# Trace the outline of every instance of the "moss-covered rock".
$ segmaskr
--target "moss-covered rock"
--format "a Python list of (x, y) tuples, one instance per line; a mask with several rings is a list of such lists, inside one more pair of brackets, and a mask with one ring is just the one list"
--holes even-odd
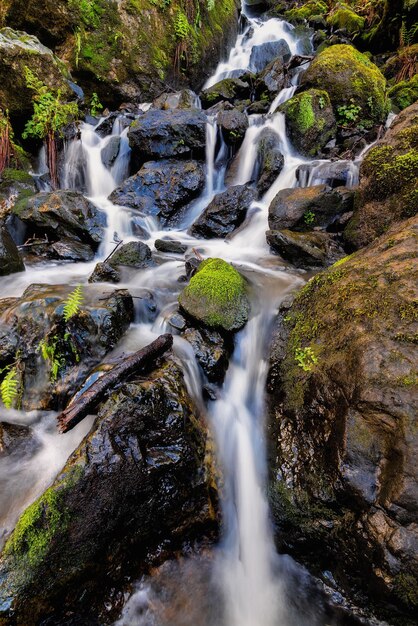
[(241, 329), (247, 323), (250, 308), (245, 280), (231, 265), (220, 259), (211, 259), (202, 262), (189, 284), (181, 293), (179, 297), (179, 302), (183, 310), (194, 319), (206, 326), (213, 328), (219, 328), (229, 332)]
[(309, 0), (300, 7), (296, 7), (288, 10), (284, 14), (287, 21), (293, 22), (300, 22), (306, 20), (312, 20), (316, 18), (324, 17), (328, 11), (328, 7), (326, 3), (320, 0)]
[(32, 101), (33, 92), (27, 88), (24, 68), (28, 67), (41, 81), (53, 90), (60, 89), (63, 97), (70, 97), (73, 93), (68, 84), (67, 80), (70, 76), (63, 63), (35, 37), (20, 31), (15, 31), (9, 28), (2, 28), (0, 32), (0, 108), (4, 110), (8, 109), (11, 116), (27, 117), (31, 114), (33, 106)]
[(357, 107), (358, 121), (377, 123), (385, 121), (389, 107), (386, 95), (386, 80), (378, 68), (364, 55), (351, 46), (347, 45), (334, 45), (321, 52), (314, 60), (302, 77), (301, 84), (304, 88), (313, 88), (325, 90), (328, 94), (338, 119), (344, 117), (344, 107)]
[(328, 93), (325, 91), (317, 89), (309, 89), (309, 90), (296, 95), (281, 106), (279, 110), (285, 113), (286, 119), (286, 128), (291, 140), (295, 147), (301, 154), (312, 157), (317, 155), (336, 134), (337, 127), (335, 118)]
[(388, 94), (395, 109), (400, 111), (410, 106), (418, 100), (418, 73), (411, 80), (401, 81), (389, 89)]
[(347, 33), (352, 34), (359, 33), (364, 29), (365, 23), (365, 18), (359, 15), (349, 6), (346, 3), (338, 2), (331, 12), (329, 14), (327, 18), (327, 23), (336, 29), (344, 29)]
[(383, 139), (366, 154), (360, 170), (360, 185), (355, 202), (355, 212), (344, 232), (344, 238), (354, 249), (368, 244), (376, 237), (385, 232), (391, 224), (416, 214), (418, 210), (418, 192), (417, 188), (418, 172), (418, 102), (403, 111), (395, 120)]
[(245, 81), (245, 75), (242, 79), (238, 78), (225, 78), (214, 85), (202, 91), (200, 96), (203, 108), (208, 108), (222, 101), (233, 102), (238, 99), (249, 98), (251, 90), (250, 84), (246, 79)]
[(412, 624), (417, 598), (415, 592), (418, 574), (416, 514), (418, 510), (417, 467), (415, 458), (418, 441), (417, 371), (415, 355), (417, 340), (417, 280), (416, 249), (418, 221), (415, 217), (392, 229), (367, 248), (341, 260), (325, 272), (318, 274), (298, 293), (292, 305), (280, 313), (276, 335), (272, 343), (270, 378), (271, 491), (275, 518), (279, 525), (278, 540), (284, 548), (309, 561), (320, 573), (326, 566), (340, 584), (352, 586), (354, 581), (365, 591), (378, 603), (394, 602), (411, 616), (402, 623)]

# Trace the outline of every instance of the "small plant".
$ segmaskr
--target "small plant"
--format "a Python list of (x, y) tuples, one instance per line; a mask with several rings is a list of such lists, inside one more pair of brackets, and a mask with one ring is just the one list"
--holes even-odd
[(100, 101), (98, 96), (96, 92), (93, 92), (93, 93), (90, 100), (90, 113), (94, 118), (98, 115), (100, 111), (102, 111), (104, 107)]
[(209, 12), (213, 10), (215, 7), (215, 0), (207, 0), (206, 5)]
[(356, 122), (358, 120), (359, 114), (361, 111), (361, 107), (356, 105), (352, 102), (351, 104), (339, 106), (337, 109), (339, 120), (341, 125), (346, 126)]
[(51, 342), (50, 342), (45, 338), (40, 342), (38, 348), (41, 352), (42, 358), (46, 361), (50, 362), (51, 370), (50, 377), (53, 382), (57, 380), (60, 369), (64, 367), (66, 362), (64, 357), (59, 354), (58, 346), (59, 338), (57, 335), (54, 335)]
[(326, 101), (324, 97), (322, 96), (320, 96), (318, 100), (319, 107), (322, 111), (326, 105)]
[(67, 299), (64, 303), (63, 316), (65, 322), (68, 322), (70, 318), (71, 318), (79, 312), (81, 303), (83, 299), (82, 286), (78, 285), (73, 292), (70, 293)]
[(295, 355), (295, 359), (298, 364), (298, 366), (302, 368), (304, 372), (310, 372), (313, 368), (318, 362), (318, 360), (314, 352), (309, 346), (305, 348), (300, 348), (296, 349)]
[(313, 211), (309, 210), (306, 210), (303, 216), (304, 221), (306, 225), (310, 226), (314, 223), (315, 219), (315, 214)]
[(1, 399), (6, 409), (12, 408), (15, 401), (19, 393), (19, 388), (18, 371), (17, 364), (12, 366), (8, 366), (0, 371), (4, 372), (6, 370), (7, 372), (2, 381), (0, 387), (0, 393)]
[(47, 157), (47, 162), (50, 174), (52, 185), (55, 189), (58, 185), (56, 135), (62, 132), (63, 127), (78, 116), (78, 107), (76, 102), (63, 102), (60, 90), (56, 92), (51, 91), (28, 67), (25, 67), (26, 86), (34, 92), (33, 99), (34, 112), (31, 118), (26, 124), (25, 129), (22, 135), (25, 138), (32, 137), (39, 138), (45, 141)]

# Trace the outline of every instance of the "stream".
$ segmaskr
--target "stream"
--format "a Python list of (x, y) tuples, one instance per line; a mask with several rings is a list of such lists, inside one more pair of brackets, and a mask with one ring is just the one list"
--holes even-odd
[[(324, 182), (333, 166), (330, 161), (304, 159), (295, 152), (286, 135), (284, 115), (274, 110), (294, 94), (299, 76), (296, 70), (292, 86), (285, 89), (277, 96), (266, 115), (251, 115), (247, 132), (238, 155), (233, 177), (225, 181), (227, 150), (214, 117), (208, 117), (207, 130), (205, 189), (189, 210), (179, 228), (168, 231), (170, 238), (198, 251), (203, 258), (219, 257), (235, 265), (251, 284), (252, 316), (245, 328), (236, 335), (234, 351), (224, 384), (217, 399), (206, 402), (206, 411), (215, 437), (218, 460), (223, 473), (221, 538), (218, 546), (164, 565), (154, 579), (140, 579), (128, 597), (116, 626), (321, 626), (344, 623), (329, 609), (305, 570), (288, 557), (276, 554), (266, 495), (266, 456), (264, 434), (264, 392), (266, 384), (268, 348), (277, 307), (286, 296), (305, 282), (307, 276), (271, 253), (265, 239), (269, 204), (279, 190), (297, 186), (308, 186)], [(83, 122), (80, 136), (67, 144), (61, 182), (63, 188), (78, 189), (85, 184), (86, 196), (107, 214), (106, 236), (94, 261), (74, 264), (40, 263), (28, 266), (26, 272), (0, 278), (1, 297), (20, 296), (28, 285), (35, 283), (85, 285), (96, 263), (107, 257), (121, 239), (125, 243), (140, 238), (133, 232), (145, 233), (140, 239), (152, 248), (155, 240), (167, 235), (154, 218), (140, 215), (110, 202), (107, 196), (128, 176), (130, 152), (127, 134), (116, 119), (111, 136), (101, 138), (92, 125)], [(0, 459), (0, 521), (3, 536), (8, 534), (22, 509), (43, 491), (90, 428), (90, 417), (65, 436), (57, 434), (54, 424), (55, 414), (38, 412), (27, 414), (17, 411), (7, 414), (7, 420), (32, 425), (37, 450)], [(188, 228), (216, 194), (230, 185), (244, 184), (252, 180), (257, 166), (257, 144), (260, 133), (267, 128), (275, 133), (285, 160), (283, 170), (261, 200), (252, 203), (245, 225), (226, 240), (200, 240), (187, 233)], [(174, 311), (182, 284), (178, 280), (184, 272), (184, 261), (175, 254), (158, 253), (160, 265), (136, 272), (134, 278), (119, 285), (139, 297), (145, 290), (152, 293), (159, 314), (152, 322), (145, 307), (137, 306), (136, 319), (111, 356), (139, 349), (164, 332), (173, 332), (167, 321)], [(209, 87), (238, 70), (249, 70), (252, 45), (285, 39), (293, 55), (303, 53), (302, 42), (294, 33), (293, 27), (278, 19), (263, 20), (247, 13), (244, 5), (245, 25), (226, 61), (221, 62), (205, 87)], [(205, 405), (202, 393), (204, 381), (189, 344), (179, 337), (174, 337), (174, 352), (182, 363), (189, 392), (200, 407)], [(101, 160), (101, 151), (114, 136), (121, 136), (121, 150), (111, 169), (106, 169)], [(358, 162), (348, 162), (349, 184), (354, 185), (358, 182)]]

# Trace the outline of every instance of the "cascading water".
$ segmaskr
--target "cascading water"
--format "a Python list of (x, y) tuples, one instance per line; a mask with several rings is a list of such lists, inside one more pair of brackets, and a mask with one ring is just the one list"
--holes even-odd
[[(170, 231), (170, 237), (198, 250), (205, 257), (220, 257), (237, 265), (248, 278), (253, 288), (252, 316), (248, 324), (236, 337), (235, 348), (225, 382), (218, 399), (209, 403), (208, 413), (216, 438), (219, 461), (223, 473), (222, 508), (224, 535), (211, 563), (212, 571), (208, 584), (221, 601), (215, 618), (197, 610), (201, 626), (279, 626), (320, 624), (314, 616), (292, 618), (286, 603), (274, 548), (265, 493), (265, 447), (263, 435), (263, 401), (267, 366), (265, 361), (272, 322), (279, 303), (288, 292), (303, 282), (301, 275), (270, 253), (265, 237), (269, 204), (280, 189), (315, 184), (328, 179), (330, 165), (328, 161), (312, 162), (297, 155), (286, 136), (284, 114), (275, 113), (278, 106), (292, 96), (295, 90), (294, 85), (283, 90), (273, 102), (267, 116), (253, 115), (237, 159), (237, 165), (231, 185), (244, 184), (251, 180), (255, 167), (260, 134), (267, 128), (277, 136), (279, 148), (284, 157), (284, 167), (274, 183), (261, 200), (253, 203), (244, 227), (228, 240), (198, 240), (185, 231), (216, 194), (225, 189), (227, 149), (214, 117), (207, 119), (206, 184), (201, 197), (195, 201), (179, 229)], [(116, 120), (111, 135), (102, 138), (91, 124), (82, 124), (79, 137), (68, 143), (61, 184), (64, 188), (81, 190), (107, 215), (107, 233), (95, 262), (56, 266), (40, 264), (29, 267), (25, 273), (1, 279), (2, 297), (20, 295), (28, 285), (35, 282), (60, 283), (86, 283), (96, 261), (105, 258), (120, 240), (135, 239), (132, 230), (133, 212), (109, 202), (108, 196), (128, 174), (129, 152), (127, 133)], [(166, 329), (166, 319), (174, 309), (180, 287), (178, 280), (184, 266), (178, 257), (163, 256), (165, 263), (136, 273), (125, 285), (134, 296), (146, 290), (152, 292), (159, 313), (156, 321), (150, 321), (145, 310), (137, 313), (137, 321), (114, 352), (137, 350)], [(227, 61), (220, 64), (205, 86), (211, 86), (223, 78), (251, 68), (251, 52), (254, 45), (285, 39), (293, 55), (302, 53), (301, 45), (291, 26), (278, 19), (263, 20), (246, 16), (248, 24), (244, 32), (239, 35)], [(43, 481), (37, 480), (43, 471), (42, 450), (55, 442), (54, 436), (39, 435), (43, 447), (27, 472), (34, 474), (30, 486), (21, 489), (20, 506), (35, 498), (50, 480), (85, 433), (85, 427), (77, 429), (61, 450), (60, 462), (53, 463)], [(172, 626), (194, 623), (177, 617), (168, 622), (152, 614), (151, 586), (144, 582), (129, 600), (118, 624), (133, 626), (153, 624)], [(199, 371), (188, 343), (175, 337), (175, 352), (183, 363), (188, 387), (199, 406), (203, 406)], [(150, 245), (157, 238), (168, 234), (152, 219), (136, 215)], [(119, 140), (118, 155), (110, 167), (103, 161), (103, 150), (114, 139)], [(357, 165), (348, 162), (347, 185), (357, 182)], [(13, 471), (9, 471), (6, 478), (5, 493), (13, 489)], [(14, 510), (9, 514), (8, 523), (14, 521), (18, 512)], [(22, 414), (17, 413), (16, 421), (22, 420)]]

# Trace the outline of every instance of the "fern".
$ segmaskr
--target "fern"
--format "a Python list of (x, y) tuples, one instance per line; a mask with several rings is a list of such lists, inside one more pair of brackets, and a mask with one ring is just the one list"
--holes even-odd
[(41, 352), (42, 357), (45, 361), (49, 362), (51, 367), (50, 376), (51, 381), (55, 382), (61, 369), (65, 366), (65, 358), (59, 355), (58, 346), (59, 337), (55, 334), (51, 343), (45, 338), (39, 342), (38, 348)]
[(68, 320), (79, 312), (81, 303), (83, 299), (82, 286), (78, 285), (74, 291), (70, 293), (67, 299), (64, 303), (63, 316), (66, 323)]
[(186, 39), (189, 35), (190, 31), (190, 25), (187, 18), (186, 14), (180, 9), (179, 9), (176, 14), (174, 23), (174, 27), (175, 35), (178, 40), (182, 40)]
[(19, 383), (17, 375), (17, 367), (13, 366), (7, 373), (5, 377), (4, 377), (0, 386), (0, 393), (1, 399), (5, 407), (8, 409), (12, 408), (15, 400), (18, 395), (18, 391)]

